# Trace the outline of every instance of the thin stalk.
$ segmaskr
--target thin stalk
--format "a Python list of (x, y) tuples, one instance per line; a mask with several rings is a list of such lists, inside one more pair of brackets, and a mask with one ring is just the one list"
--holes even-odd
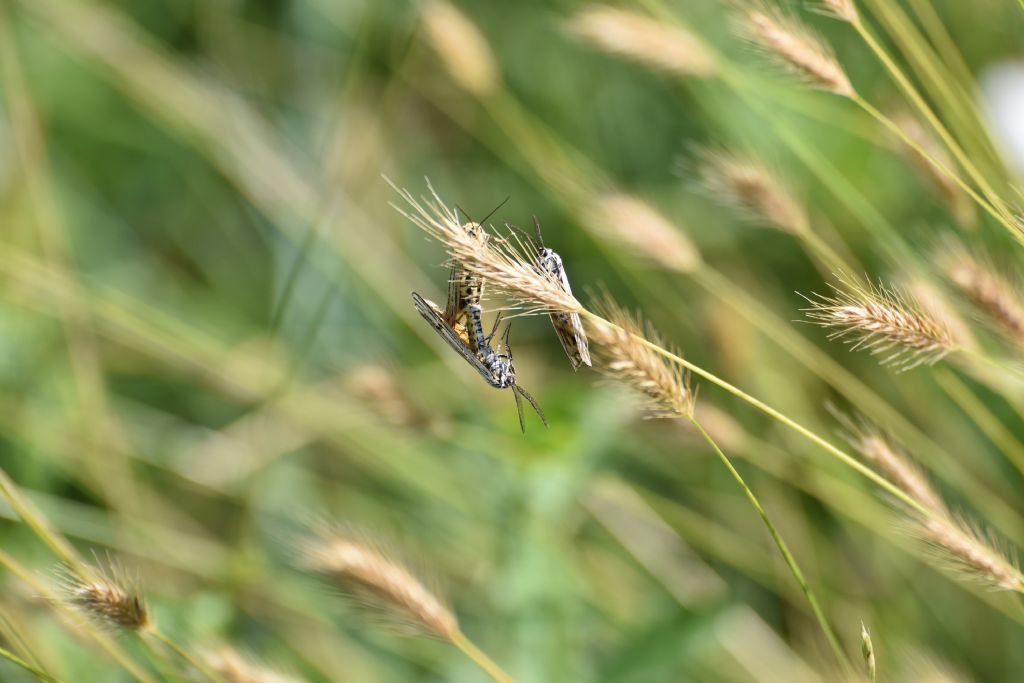
[(143, 636), (147, 635), (158, 641), (176, 654), (205, 677), (216, 683), (227, 683), (224, 678), (210, 668), (210, 667), (194, 656), (154, 626), (143, 633)]
[(976, 191), (960, 178), (958, 174), (936, 159), (919, 144), (911, 138), (894, 122), (858, 94), (854, 94), (849, 97), (867, 113), (884, 126), (893, 132), (905, 143), (958, 185), (963, 190), (983, 209), (1010, 230), (1015, 229), (1005, 216), (1001, 213), (988, 201), (980, 196)]
[(852, 668), (848, 658), (843, 650), (816, 597), (806, 580), (796, 560), (756, 496), (746, 483), (742, 476), (735, 468), (730, 460), (695, 417), (691, 415), (687, 417), (718, 457), (742, 490), (750, 503), (762, 520), (793, 576), (807, 600), (840, 665), (848, 670)]
[(838, 460), (874, 483), (912, 509), (928, 517), (934, 517), (933, 513), (880, 475), (849, 454), (835, 446), (809, 429), (798, 423), (777, 410), (699, 366), (653, 343), (641, 336), (625, 330), (600, 316), (586, 309), (581, 309), (578, 314), (596, 324), (614, 327), (630, 334), (634, 339), (654, 352), (679, 365), (746, 402), (820, 447)]
[(467, 637), (460, 630), (452, 636), (451, 643), (497, 683), (515, 683), (514, 679), (509, 675)]
[(889, 72), (908, 98), (926, 119), (950, 151), (983, 193), (997, 205), (999, 210), (992, 214), (1016, 236), (1017, 232), (1008, 217), (1004, 203), (958, 144), (906, 76), (860, 19), (856, 19), (852, 25), (864, 41)]
[(62, 683), (60, 680), (33, 666), (18, 657), (14, 654), (1, 647), (0, 648), (0, 658), (4, 659), (18, 666), (32, 674), (38, 679), (47, 683)]
[(990, 410), (955, 374), (946, 368), (937, 368), (934, 372), (934, 378), (941, 388), (986, 435), (991, 442), (995, 445), (1020, 473), (1024, 475), (1024, 445)]

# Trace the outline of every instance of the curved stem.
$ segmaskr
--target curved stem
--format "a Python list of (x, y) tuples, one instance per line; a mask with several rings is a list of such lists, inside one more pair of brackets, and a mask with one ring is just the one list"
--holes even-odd
[(451, 643), (462, 652), (497, 683), (515, 683), (515, 680), (502, 669), (484, 652), (460, 631), (451, 636)]
[(4, 659), (18, 666), (27, 671), (45, 683), (61, 683), (60, 680), (31, 665), (4, 648), (0, 648), (0, 658)]
[(741, 489), (763, 522), (797, 583), (808, 602), (840, 665), (850, 670), (852, 667), (818, 601), (806, 580), (796, 560), (769, 517), (758, 499), (729, 459), (695, 417), (688, 415), (689, 420), (713, 450)]
[(930, 518), (934, 513), (877, 473), (849, 454), (835, 446), (812, 431), (775, 409), (714, 374), (642, 337), (620, 327), (582, 307), (577, 313), (593, 323), (610, 326), (628, 333), (637, 341), (651, 350), (723, 389), (751, 405), (820, 447), (844, 464), (874, 483), (915, 511)]

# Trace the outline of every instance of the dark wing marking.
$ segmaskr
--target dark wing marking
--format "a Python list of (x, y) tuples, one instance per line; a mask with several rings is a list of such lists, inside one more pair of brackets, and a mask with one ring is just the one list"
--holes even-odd
[(412, 296), (416, 309), (422, 316), (448, 344), (452, 348), (461, 354), (472, 367), (492, 386), (497, 386), (489, 370), (475, 353), (463, 342), (459, 336), (447, 323), (438, 307), (414, 291)]

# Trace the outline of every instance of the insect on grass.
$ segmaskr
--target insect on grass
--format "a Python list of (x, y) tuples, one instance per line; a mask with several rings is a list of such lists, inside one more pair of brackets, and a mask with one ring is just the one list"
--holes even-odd
[[(548, 314), (561, 344), (567, 355), (574, 371), (583, 365), (592, 366), (587, 339), (579, 313), (554, 310)], [(565, 293), (571, 296), (572, 292), (561, 258), (555, 251), (544, 246), (539, 220), (534, 216), (534, 223), (537, 240), (536, 268), (541, 272), (548, 274), (560, 284)]]

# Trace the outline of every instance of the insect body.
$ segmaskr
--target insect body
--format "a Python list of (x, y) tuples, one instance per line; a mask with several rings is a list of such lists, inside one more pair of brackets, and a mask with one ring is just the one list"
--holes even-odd
[(505, 352), (501, 353), (495, 351), (490, 344), (497, 328), (497, 320), (490, 335), (484, 335), (482, 329), (482, 311), (478, 300), (466, 306), (466, 325), (461, 330), (449, 324), (443, 312), (432, 302), (413, 291), (413, 302), (418, 312), (452, 348), (461, 354), (465, 359), (492, 387), (500, 389), (511, 388), (515, 398), (521, 430), (525, 431), (525, 424), (520, 396), (528, 401), (546, 426), (547, 422), (541, 409), (532, 396), (516, 382), (516, 374), (508, 341), (509, 326), (501, 337)]
[[(575, 312), (553, 311), (549, 316), (557, 336), (567, 355), (574, 370), (583, 365), (592, 366), (592, 361), (589, 353), (588, 342), (579, 314)], [(537, 269), (552, 276), (560, 285), (567, 295), (573, 294), (560, 256), (553, 250), (544, 246), (539, 222), (535, 216), (534, 221), (537, 238)]]

